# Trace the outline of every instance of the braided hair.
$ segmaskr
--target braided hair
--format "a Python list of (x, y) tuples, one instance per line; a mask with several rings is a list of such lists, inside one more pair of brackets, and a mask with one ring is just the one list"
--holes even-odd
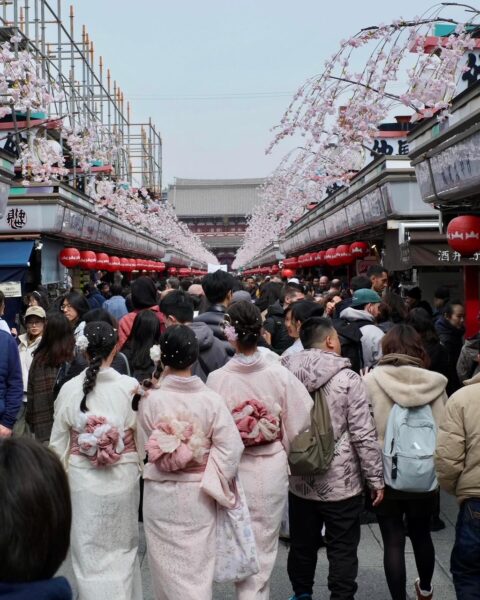
[(142, 383), (141, 390), (136, 393), (132, 400), (132, 409), (137, 412), (140, 399), (144, 394), (146, 390), (151, 389), (162, 373), (163, 366), (168, 366), (175, 370), (183, 370), (193, 365), (198, 358), (199, 350), (199, 345), (195, 334), (191, 328), (185, 325), (176, 325), (168, 328), (164, 334), (160, 337), (161, 360), (157, 365), (151, 379), (145, 379)]
[(89, 362), (89, 366), (86, 370), (83, 386), (83, 397), (80, 406), (81, 412), (87, 412), (88, 408), (86, 403), (88, 394), (93, 391), (96, 383), (96, 379), (102, 363), (111, 353), (117, 342), (117, 334), (110, 324), (99, 321), (96, 321), (85, 324), (84, 334), (88, 341), (88, 346), (86, 350), (86, 354)]
[(262, 327), (262, 322), (261, 313), (258, 307), (249, 301), (241, 301), (233, 303), (228, 309), (227, 313), (230, 323), (234, 328), (238, 336), (238, 343), (240, 350), (250, 350), (256, 348), (260, 335)]

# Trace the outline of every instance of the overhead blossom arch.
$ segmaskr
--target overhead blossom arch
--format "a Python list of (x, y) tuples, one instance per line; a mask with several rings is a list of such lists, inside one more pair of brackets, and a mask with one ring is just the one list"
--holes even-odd
[[(249, 263), (268, 245), (279, 238), (283, 231), (303, 214), (310, 203), (319, 203), (331, 186), (348, 186), (351, 179), (364, 165), (365, 155), (373, 152), (373, 144), (380, 123), (400, 110), (411, 115), (413, 121), (436, 115), (438, 119), (445, 119), (459, 82), (471, 68), (464, 59), (466, 53), (476, 47), (479, 41), (479, 11), (472, 7), (456, 3), (444, 3), (434, 7), (422, 16), (408, 20), (401, 18), (388, 23), (365, 28), (350, 38), (340, 42), (340, 48), (324, 65), (322, 73), (307, 80), (294, 95), (278, 126), (274, 128), (275, 135), (266, 152), (289, 139), (302, 140), (295, 149), (290, 151), (266, 182), (262, 191), (263, 203), (251, 214), (243, 245), (238, 252), (233, 266), (237, 268)], [(443, 34), (435, 35), (434, 27), (443, 24)]]

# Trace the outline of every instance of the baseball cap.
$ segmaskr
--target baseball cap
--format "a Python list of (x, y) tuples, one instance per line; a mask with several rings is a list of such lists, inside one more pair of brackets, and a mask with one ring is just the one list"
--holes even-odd
[(371, 289), (358, 289), (354, 294), (352, 298), (352, 303), (351, 305), (353, 308), (371, 303), (381, 303), (381, 298), (378, 293)]
[(43, 319), (46, 319), (46, 315), (45, 311), (42, 307), (38, 306), (33, 306), (28, 308), (25, 314), (25, 319), (29, 317), (30, 316), (36, 316)]
[(294, 283), (292, 284), (300, 285), (300, 282), (298, 278), (289, 278), (287, 284), (289, 284)]

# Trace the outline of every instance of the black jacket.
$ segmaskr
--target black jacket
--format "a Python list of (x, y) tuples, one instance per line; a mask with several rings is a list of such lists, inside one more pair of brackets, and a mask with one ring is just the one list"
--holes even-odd
[(465, 332), (465, 328), (456, 328), (444, 317), (440, 317), (435, 323), (435, 328), (439, 336), (441, 342), (448, 352), (449, 372), (449, 382), (447, 386), (447, 393), (449, 396), (462, 387), (462, 385), (458, 377), (456, 368), (458, 359), (463, 345), (463, 337)]
[(284, 321), (284, 310), (278, 299), (276, 302), (269, 307), (267, 313), (265, 321), (263, 325), (264, 330), (271, 334), (271, 349), (280, 355), (294, 343), (294, 339), (289, 336)]

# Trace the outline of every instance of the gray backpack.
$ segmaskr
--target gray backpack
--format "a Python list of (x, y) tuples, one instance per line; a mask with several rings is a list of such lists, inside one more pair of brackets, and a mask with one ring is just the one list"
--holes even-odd
[(387, 485), (394, 489), (409, 492), (427, 492), (435, 490), (438, 486), (435, 470), (434, 457), (436, 443), (437, 429), (433, 417), (431, 407), (427, 405), (419, 407), (405, 408), (395, 404), (390, 413), (387, 424), (384, 442), (383, 455), (384, 478)]

